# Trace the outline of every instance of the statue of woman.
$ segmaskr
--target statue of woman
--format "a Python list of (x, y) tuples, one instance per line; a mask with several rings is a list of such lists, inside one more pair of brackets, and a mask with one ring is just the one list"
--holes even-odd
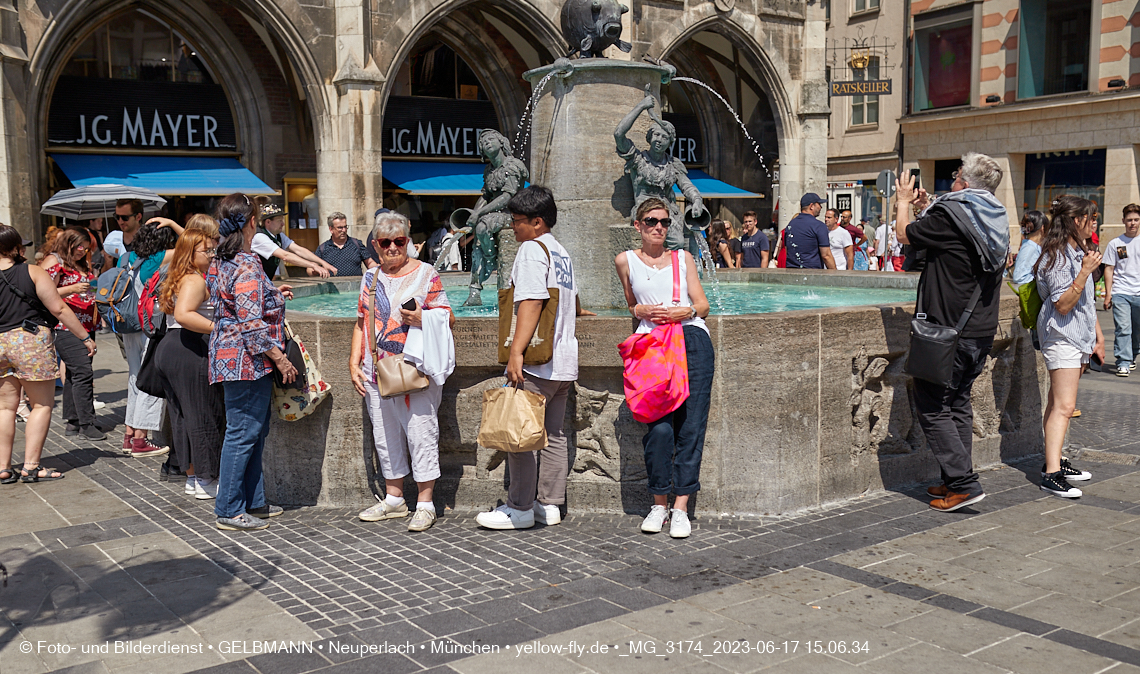
[[(684, 249), (687, 237), (692, 236), (691, 229), (686, 225), (676, 201), (673, 186), (677, 186), (685, 197), (690, 217), (699, 218), (705, 211), (702, 199), (697, 189), (687, 177), (687, 170), (681, 161), (672, 157), (670, 150), (676, 138), (676, 131), (672, 124), (660, 118), (654, 111), (657, 102), (647, 85), (645, 98), (620, 122), (614, 133), (618, 154), (626, 160), (625, 172), (629, 175), (633, 186), (634, 204), (630, 214), (632, 220), (640, 204), (646, 199), (652, 197), (662, 200), (668, 207), (671, 222), (667, 232), (665, 245), (668, 250)], [(645, 135), (649, 150), (639, 150), (626, 136), (643, 110), (647, 112), (653, 123)]]
[(463, 304), (468, 307), (481, 305), (480, 292), (484, 283), (499, 266), (498, 253), (495, 235), (510, 224), (510, 216), (506, 209), (508, 201), (528, 181), (529, 173), (522, 161), (513, 157), (509, 140), (498, 131), (486, 129), (480, 133), (478, 143), (479, 152), (486, 163), (482, 195), (471, 212), (466, 227), (458, 232), (474, 231), (476, 244), (473, 249), (469, 298)]

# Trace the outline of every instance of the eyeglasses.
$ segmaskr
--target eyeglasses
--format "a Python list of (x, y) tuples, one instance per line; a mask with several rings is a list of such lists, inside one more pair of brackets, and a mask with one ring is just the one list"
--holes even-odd
[(132, 214), (127, 215), (116, 214), (117, 220), (121, 222), (126, 221), (136, 216)]
[(204, 254), (209, 258), (215, 257), (217, 253), (215, 248), (207, 248), (209, 249), (195, 251), (195, 252)]
[(667, 230), (671, 225), (671, 218), (664, 218), (660, 219), (652, 217), (647, 217), (641, 221), (644, 226), (650, 230), (659, 226)]
[(377, 240), (378, 244), (381, 249), (387, 249), (393, 244), (400, 248), (402, 248), (406, 246), (408, 242), (408, 237), (397, 237), (393, 239), (386, 238)]
[(512, 216), (512, 224), (517, 224), (529, 221), (531, 218), (525, 216), (517, 217)]

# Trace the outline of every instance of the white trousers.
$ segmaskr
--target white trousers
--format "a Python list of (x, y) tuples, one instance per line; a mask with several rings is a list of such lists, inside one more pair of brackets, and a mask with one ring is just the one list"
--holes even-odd
[(142, 392), (136, 387), (136, 379), (142, 363), (149, 340), (142, 332), (122, 334), (129, 375), (127, 403), (124, 424), (132, 428), (153, 431), (162, 430), (165, 401)]
[(385, 399), (380, 396), (377, 385), (367, 378), (365, 382), (366, 399), (372, 424), (375, 447), (384, 477), (388, 479), (400, 479), (411, 473), (415, 482), (425, 482), (440, 478), (438, 412), (443, 387), (431, 381), (427, 389), (408, 395)]

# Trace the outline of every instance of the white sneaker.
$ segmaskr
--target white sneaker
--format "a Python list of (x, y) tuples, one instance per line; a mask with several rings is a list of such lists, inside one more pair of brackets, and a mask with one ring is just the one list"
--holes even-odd
[(479, 525), (489, 529), (499, 530), (528, 529), (534, 526), (535, 518), (533, 509), (523, 510), (516, 510), (504, 504), (492, 511), (477, 514), (476, 520)]
[(357, 518), (363, 521), (372, 522), (390, 519), (403, 518), (409, 516), (409, 510), (406, 501), (395, 507), (388, 504), (384, 499), (380, 499), (377, 504), (359, 513)]
[(196, 494), (196, 488), (198, 481), (196, 477), (192, 476), (187, 478), (184, 489), (184, 494), (192, 496)]
[(94, 399), (93, 404), (93, 409), (98, 410), (106, 408), (106, 404), (100, 401)]
[(549, 526), (560, 524), (561, 519), (559, 506), (555, 505), (543, 504), (536, 500), (533, 507), (533, 515), (536, 522)]
[(664, 506), (658, 505), (654, 505), (644, 520), (641, 525), (641, 531), (648, 533), (660, 533), (665, 522), (669, 520), (669, 510)]
[(685, 511), (676, 509), (672, 509), (670, 520), (670, 529), (669, 533), (672, 538), (686, 538), (690, 536), (691, 532), (691, 525)]
[(1131, 369), (1127, 363), (1122, 363), (1117, 366), (1115, 373), (1117, 377), (1129, 377)]
[(200, 479), (196, 481), (195, 494), (195, 498), (199, 500), (208, 500), (216, 498), (218, 490), (218, 484), (217, 480), (205, 481)]

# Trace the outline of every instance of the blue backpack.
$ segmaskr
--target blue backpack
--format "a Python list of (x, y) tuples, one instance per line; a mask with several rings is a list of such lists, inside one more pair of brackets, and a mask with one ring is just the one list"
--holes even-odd
[(135, 285), (138, 270), (145, 260), (139, 259), (129, 267), (119, 266), (104, 272), (97, 280), (97, 289), (95, 295), (95, 302), (97, 310), (113, 332), (117, 334), (135, 333), (141, 330), (138, 313), (138, 295)]

